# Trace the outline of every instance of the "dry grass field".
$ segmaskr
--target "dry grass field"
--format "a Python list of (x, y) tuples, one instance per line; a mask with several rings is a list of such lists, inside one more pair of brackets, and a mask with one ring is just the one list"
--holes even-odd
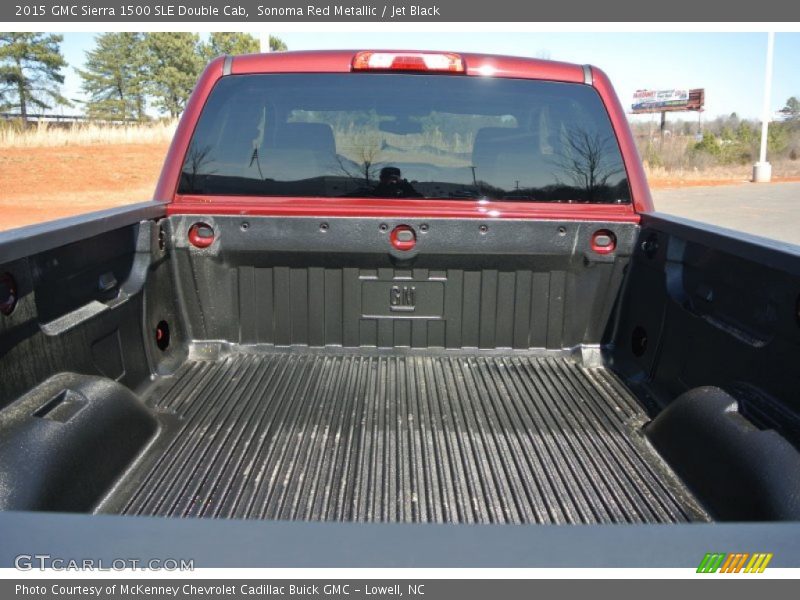
[[(150, 199), (175, 127), (175, 122), (155, 122), (147, 124), (130, 126), (79, 125), (66, 127), (42, 123), (35, 127), (24, 129), (0, 123), (0, 231), (25, 225)], [(654, 189), (705, 185), (720, 185), (745, 182), (751, 175), (749, 165), (719, 167), (666, 169), (662, 167), (647, 169), (651, 185)], [(783, 181), (800, 181), (800, 161), (774, 164), (775, 179)]]
[[(645, 168), (651, 189), (656, 190), (674, 188), (708, 186), (719, 186), (750, 182), (752, 177), (752, 167), (748, 165), (742, 165), (711, 167), (701, 170), (669, 170), (662, 168), (649, 168), (646, 164)], [(795, 182), (800, 181), (800, 165), (794, 162), (785, 162), (773, 163), (773, 182)]]
[(171, 140), (178, 122), (169, 120), (162, 120), (147, 123), (127, 125), (108, 125), (92, 123), (63, 124), (41, 121), (34, 126), (23, 128), (16, 122), (0, 123), (0, 148), (25, 148), (83, 146), (98, 146), (124, 144), (168, 144)]
[(105, 126), (90, 124), (79, 124), (69, 128), (40, 122), (37, 127), (23, 129), (7, 123), (0, 127), (0, 230), (150, 199), (175, 127), (175, 122), (156, 122), (130, 126)]

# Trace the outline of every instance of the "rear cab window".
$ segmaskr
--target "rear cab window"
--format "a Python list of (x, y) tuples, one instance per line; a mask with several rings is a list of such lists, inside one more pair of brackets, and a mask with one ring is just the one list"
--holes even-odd
[(184, 194), (242, 196), (474, 199), (591, 203), (629, 203), (631, 197), (622, 157), (608, 115), (597, 92), (587, 85), (527, 80), (423, 74), (358, 73), (354, 74), (262, 74), (226, 76), (216, 84), (201, 114), (184, 162), (178, 192)]

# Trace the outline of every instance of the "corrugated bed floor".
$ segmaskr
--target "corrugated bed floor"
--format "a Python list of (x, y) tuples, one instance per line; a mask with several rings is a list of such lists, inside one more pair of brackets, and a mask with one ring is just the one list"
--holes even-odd
[(348, 354), (318, 352), (234, 354), (217, 361), (189, 361), (173, 376), (160, 381), (150, 398), (151, 404), (172, 424), (112, 493), (113, 510), (130, 514), (383, 522), (548, 523), (667, 522), (708, 519), (683, 486), (638, 431), (647, 417), (613, 375), (601, 369), (586, 369), (565, 358), (522, 356)]

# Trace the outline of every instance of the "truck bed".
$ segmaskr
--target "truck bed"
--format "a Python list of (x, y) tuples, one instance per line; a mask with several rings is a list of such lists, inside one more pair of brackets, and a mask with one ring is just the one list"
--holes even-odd
[(232, 350), (206, 343), (193, 348), (189, 360), (172, 375), (156, 380), (144, 395), (161, 420), (159, 434), (96, 510), (124, 514), (370, 522), (557, 523), (678, 522), (708, 520), (708, 516), (640, 432), (649, 417), (614, 374), (603, 368), (586, 368), (566, 353), (375, 350), (364, 349), (262, 350), (239, 346)]

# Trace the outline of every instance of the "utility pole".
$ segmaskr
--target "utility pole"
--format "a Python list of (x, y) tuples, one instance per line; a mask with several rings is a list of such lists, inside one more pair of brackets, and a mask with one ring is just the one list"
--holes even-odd
[(772, 167), (767, 160), (768, 126), (770, 118), (770, 108), (773, 64), (774, 42), (774, 32), (769, 32), (767, 40), (767, 48), (764, 91), (760, 151), (759, 161), (753, 166), (753, 181), (757, 183), (767, 183), (771, 181)]

